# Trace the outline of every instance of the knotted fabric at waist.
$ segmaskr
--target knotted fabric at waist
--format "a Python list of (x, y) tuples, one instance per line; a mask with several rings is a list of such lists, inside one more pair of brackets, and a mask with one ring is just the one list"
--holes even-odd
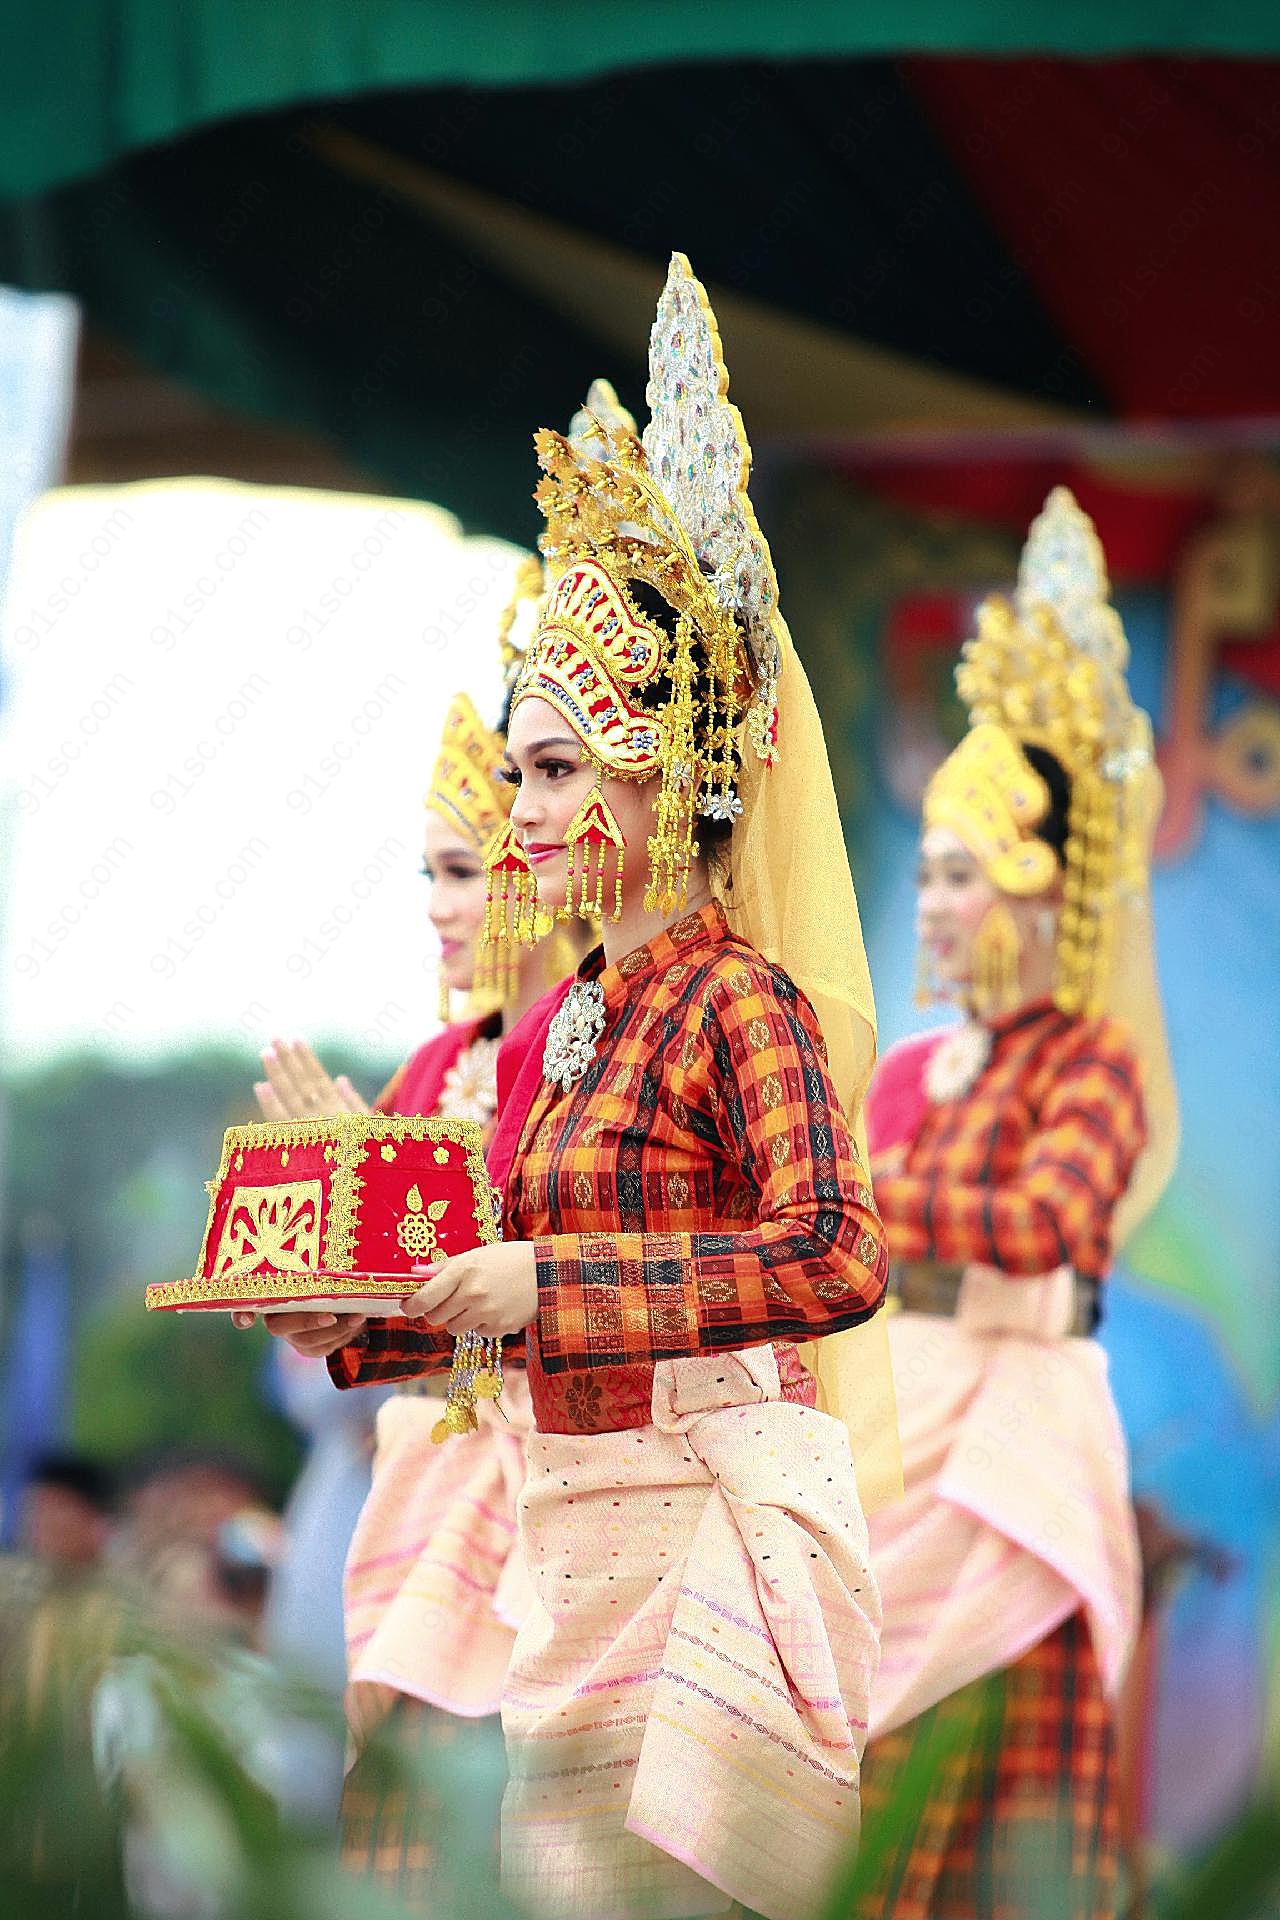
[[(1050, 1275), (1025, 1277), (1000, 1274), (997, 1269), (926, 1260), (891, 1263), (888, 1295), (907, 1311), (979, 1323), (983, 1329), (1084, 1337), (1095, 1334), (1101, 1320), (1101, 1283), (1063, 1266)], [(1035, 1327), (1028, 1322), (1038, 1320), (1052, 1293), (1052, 1321)]]

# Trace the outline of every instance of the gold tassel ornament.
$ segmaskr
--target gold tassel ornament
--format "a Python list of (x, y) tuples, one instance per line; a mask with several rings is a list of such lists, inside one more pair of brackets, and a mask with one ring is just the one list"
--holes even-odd
[(1021, 938), (1011, 910), (1003, 899), (995, 902), (985, 915), (974, 939), (972, 997), (975, 1012), (983, 1019), (998, 1018), (1017, 1004), (1019, 988), (1019, 964), (1021, 956)]
[(443, 1444), (447, 1439), (478, 1430), (477, 1401), (484, 1400), (499, 1404), (503, 1388), (501, 1340), (485, 1338), (475, 1333), (464, 1333), (456, 1338), (444, 1415), (434, 1425), (431, 1437), (434, 1444)]
[(488, 883), (482, 939), (486, 946), (512, 941), (531, 946), (538, 936), (539, 922), (537, 887), (527, 856), (508, 821), (495, 837), (484, 857), (483, 863)]
[(924, 1009), (932, 1005), (942, 997), (934, 971), (932, 957), (925, 942), (920, 940), (917, 949), (913, 1002), (917, 1008)]
[(621, 917), (625, 845), (624, 834), (598, 782), (582, 803), (565, 833), (568, 856), (564, 918), (577, 916), (598, 921), (604, 919), (609, 855), (611, 851), (613, 869), (612, 906), (608, 916), (615, 922)]

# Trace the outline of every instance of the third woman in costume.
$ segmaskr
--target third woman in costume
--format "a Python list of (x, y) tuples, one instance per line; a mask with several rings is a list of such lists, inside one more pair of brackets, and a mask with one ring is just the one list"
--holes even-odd
[[(1112, 1708), (1138, 1623), (1139, 1569), (1124, 1442), (1096, 1333), (1112, 1251), (1155, 1200), (1173, 1165), (1176, 1113), (1155, 976), (1148, 899), (1149, 850), (1160, 794), (1148, 720), (1129, 698), (1126, 646), (1094, 529), (1065, 489), (1056, 490), (1029, 535), (1014, 602), (988, 601), (956, 676), (971, 728), (926, 789), (920, 861), (919, 925), (926, 989), (961, 1002), (961, 1024), (891, 1050), (878, 1071), (870, 1107), (874, 1185), (893, 1255), (890, 1331), (903, 1442), (905, 1498), (874, 1517), (871, 1543), (886, 1616), (864, 1785), (867, 1844), (886, 1823), (862, 1920), (977, 1920), (988, 1914), (1102, 1920), (1116, 1912), (1118, 1832)], [(912, 1755), (923, 1755), (924, 1806), (892, 1804)]]

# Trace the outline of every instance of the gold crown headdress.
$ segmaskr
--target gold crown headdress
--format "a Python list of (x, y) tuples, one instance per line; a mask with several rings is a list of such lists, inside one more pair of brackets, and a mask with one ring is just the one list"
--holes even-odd
[[(441, 745), (424, 805), (477, 847), (488, 865), (488, 851), (506, 829), (514, 792), (503, 774), (504, 739), (501, 733), (485, 725), (468, 693), (458, 693), (447, 711)], [(511, 598), (499, 622), (498, 637), (506, 686), (511, 684), (523, 654), (517, 637), (523, 609), (540, 602), (543, 591), (543, 571), (537, 556), (526, 555), (516, 569)], [(518, 969), (511, 955), (498, 953), (482, 940), (478, 951), (471, 997), (471, 1014), (481, 1017), (509, 1003), (515, 988)], [(447, 1021), (450, 1011), (448, 989), (441, 985), (440, 1017)]]
[(545, 592), (544, 570), (540, 558), (531, 554), (521, 559), (514, 579), (512, 597), (500, 620), (498, 636), (504, 688), (509, 689), (513, 687), (528, 646), (529, 633), (521, 631), (525, 625), (535, 626)]
[[(1117, 1212), (1113, 1242), (1120, 1247), (1157, 1201), (1174, 1168), (1179, 1134), (1178, 1105), (1159, 991), (1150, 903), (1150, 857), (1163, 794), (1148, 716), (1133, 703), (1127, 681), (1128, 645), (1111, 600), (1105, 558), (1094, 526), (1065, 487), (1052, 491), (1024, 546), (1014, 601), (996, 597), (985, 603), (957, 670), (957, 689), (970, 710), (971, 732), (935, 776), (925, 796), (925, 817), (955, 828), (998, 886), (1012, 893), (1034, 893), (1046, 885), (1027, 866), (1025, 885), (1016, 885), (1020, 853), (1039, 844), (1050, 857), (1050, 881), (1058, 863), (1033, 833), (1049, 808), (1048, 792), (1029, 815), (1018, 812), (1019, 797), (1042, 783), (1020, 749), (1038, 745), (1057, 759), (1070, 783), (1063, 896), (1057, 944), (1055, 1002), (1066, 1013), (1106, 1014), (1124, 1024), (1141, 1062), (1148, 1139)], [(1001, 831), (1017, 843), (1011, 868), (983, 813), (984, 802), (1003, 809)], [(998, 735), (1008, 774), (998, 772), (992, 742)]]
[(1050, 791), (1021, 749), (1042, 747), (1062, 765), (1070, 790), (1055, 999), (1064, 1012), (1096, 1012), (1106, 996), (1115, 905), (1122, 890), (1139, 882), (1146, 862), (1147, 794), (1154, 769), (1150, 720), (1132, 701), (1127, 682), (1128, 647), (1118, 615), (1110, 604), (1105, 559), (1095, 529), (1067, 489), (1059, 486), (1033, 524), (1023, 551), (1014, 601), (994, 595), (979, 610), (977, 635), (965, 644), (955, 678), (969, 713), (971, 730), (930, 782), (924, 801), (925, 822), (950, 826), (972, 851), (993, 883), (1004, 893), (1028, 897), (1048, 889), (1060, 869), (1054, 851), (1036, 832), (1050, 809)]
[(470, 696), (464, 692), (454, 696), (447, 712), (440, 747), (424, 805), (483, 851), (506, 820), (511, 805), (512, 789), (501, 777), (504, 748), (503, 737), (483, 723)]
[[(714, 315), (683, 254), (674, 254), (651, 335), (647, 398), (652, 414), (642, 440), (605, 383), (597, 383), (567, 437), (545, 429), (534, 440), (544, 476), (535, 493), (547, 522), (541, 543), (550, 582), (546, 607), (517, 679), (513, 701), (539, 696), (557, 708), (601, 773), (637, 780), (660, 779), (646, 903), (665, 912), (679, 909), (686, 897), (697, 815), (732, 821), (743, 809), (736, 787), (743, 722), (762, 761), (774, 757), (779, 652), (776, 579), (747, 494), (750, 454), (739, 413), (727, 399), (728, 379)], [(567, 833), (571, 856), (564, 912), (599, 913), (606, 908), (607, 861), (613, 859), (613, 915), (620, 911), (623, 838), (600, 787), (595, 788)], [(514, 865), (502, 871), (490, 933), (528, 935), (533, 882)], [(673, 611), (673, 632), (643, 609), (632, 589), (638, 581), (655, 590)]]

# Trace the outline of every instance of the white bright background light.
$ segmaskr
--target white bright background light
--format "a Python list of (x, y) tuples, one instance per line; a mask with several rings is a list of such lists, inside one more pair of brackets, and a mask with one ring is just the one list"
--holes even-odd
[(435, 949), (419, 874), (422, 802), (449, 697), (464, 686), (491, 720), (501, 698), (496, 629), (520, 555), (502, 542), (463, 539), (449, 515), (417, 503), (191, 480), (53, 492), (31, 511), (18, 533), (5, 614), (6, 697), (0, 735), (5, 835), (4, 1026), (11, 1069), (85, 1046), (135, 1058), (220, 1039), (255, 1047), (275, 1035), (336, 1039), (392, 1055), (417, 1045), (436, 1023)]

